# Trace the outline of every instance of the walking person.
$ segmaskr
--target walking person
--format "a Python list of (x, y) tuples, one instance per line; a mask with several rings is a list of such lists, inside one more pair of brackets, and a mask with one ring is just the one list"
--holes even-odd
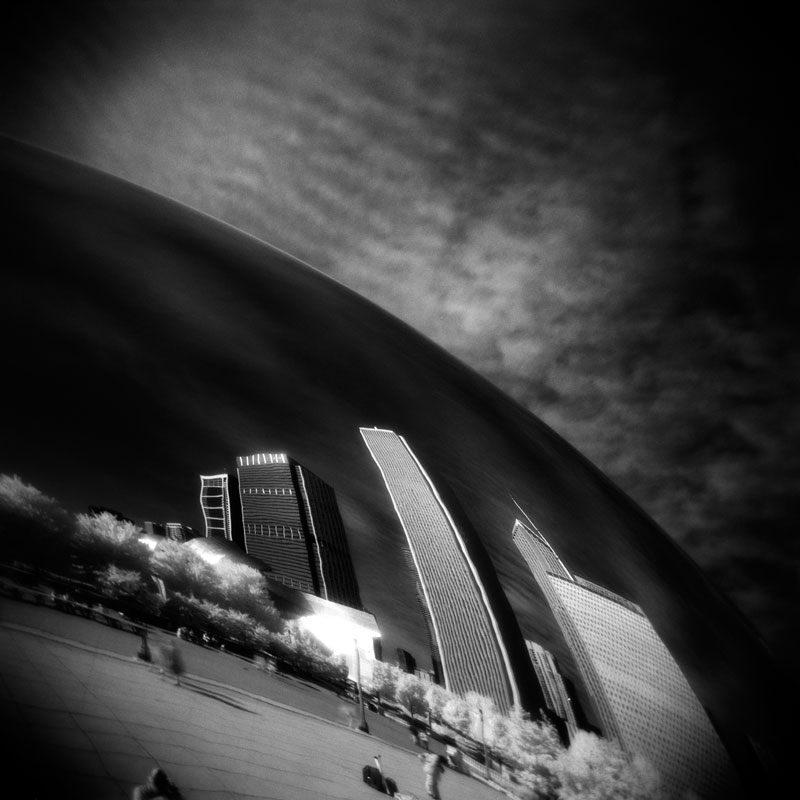
[(444, 769), (444, 758), (436, 753), (430, 753), (420, 754), (419, 757), (423, 762), (423, 771), (426, 777), (426, 790), (429, 796), (435, 800), (440, 800), (439, 785)]
[(181, 675), (185, 672), (182, 655), (176, 639), (172, 639), (166, 647), (166, 653), (167, 667), (176, 680), (176, 685), (181, 685)]
[(411, 740), (413, 745), (417, 746), (421, 746), (421, 743), (419, 733), (419, 727), (416, 721), (412, 719), (409, 725), (409, 732)]

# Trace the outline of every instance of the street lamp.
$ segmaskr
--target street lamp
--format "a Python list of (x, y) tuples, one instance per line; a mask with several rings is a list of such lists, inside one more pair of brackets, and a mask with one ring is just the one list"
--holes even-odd
[(358, 692), (358, 698), (361, 715), (361, 721), (358, 726), (358, 730), (369, 734), (369, 728), (366, 720), (361, 683), (360, 662), (360, 656), (358, 648), (358, 643), (357, 639), (354, 639), (355, 646), (356, 666), (356, 672)]
[(488, 781), (489, 777), (489, 758), (484, 729), (484, 713), (482, 708), (479, 708), (480, 719), (481, 723), (481, 737), (483, 745), (485, 769), (485, 776)]

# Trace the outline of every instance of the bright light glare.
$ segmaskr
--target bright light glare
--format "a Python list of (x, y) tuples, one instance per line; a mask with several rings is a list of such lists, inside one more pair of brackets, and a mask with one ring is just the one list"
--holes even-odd
[(348, 655), (352, 654), (358, 640), (359, 651), (364, 651), (365, 639), (371, 644), (372, 636), (362, 627), (334, 615), (315, 614), (298, 619), (298, 624), (318, 639), (336, 655)]

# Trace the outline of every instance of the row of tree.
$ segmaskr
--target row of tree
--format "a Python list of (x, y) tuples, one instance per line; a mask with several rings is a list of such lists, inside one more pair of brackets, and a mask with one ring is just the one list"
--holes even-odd
[(563, 746), (554, 727), (545, 720), (533, 720), (517, 706), (503, 714), (491, 699), (474, 692), (461, 696), (403, 671), (395, 665), (379, 662), (374, 667), (371, 689), (383, 700), (398, 704), (413, 718), (430, 719), (433, 731), (454, 737), (462, 747), (471, 743), (485, 744), (491, 758), (507, 767), (517, 783), (516, 794), (523, 797), (557, 800), (667, 800), (668, 794), (662, 786), (657, 771), (642, 759), (629, 759), (617, 744), (587, 732), (578, 732), (567, 749)]
[(343, 660), (335, 658), (316, 638), (279, 614), (270, 596), (266, 580), (260, 572), (248, 566), (222, 560), (212, 566), (191, 549), (165, 538), (154, 550), (145, 541), (142, 530), (133, 523), (121, 521), (109, 513), (69, 515), (56, 501), (16, 476), (0, 475), (0, 560), (24, 564), (40, 575), (53, 573), (93, 585), (108, 600), (125, 606), (146, 620), (155, 620), (174, 628), (178, 626), (204, 632), (210, 638), (237, 646), (244, 652), (270, 652), (291, 667), (319, 677), (343, 681), (348, 671)]

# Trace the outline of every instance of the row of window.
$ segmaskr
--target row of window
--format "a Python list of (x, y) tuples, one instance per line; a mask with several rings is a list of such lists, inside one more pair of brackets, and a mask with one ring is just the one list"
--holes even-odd
[(304, 537), (302, 530), (291, 526), (247, 523), (244, 526), (246, 534), (263, 536), (275, 538), (292, 539), (302, 540)]
[(399, 437), (390, 432), (362, 429), (362, 433), (376, 461), (380, 464), (387, 487), (395, 502), (428, 595), (430, 613), (436, 622), (448, 686), (456, 692), (474, 688), (495, 700), (500, 707), (506, 707), (510, 698), (508, 688), (509, 680), (489, 614), (467, 559), (444, 511), (421, 470)]
[(287, 464), (288, 460), (286, 454), (278, 453), (262, 453), (249, 456), (237, 457), (237, 463), (239, 467), (269, 464)]

